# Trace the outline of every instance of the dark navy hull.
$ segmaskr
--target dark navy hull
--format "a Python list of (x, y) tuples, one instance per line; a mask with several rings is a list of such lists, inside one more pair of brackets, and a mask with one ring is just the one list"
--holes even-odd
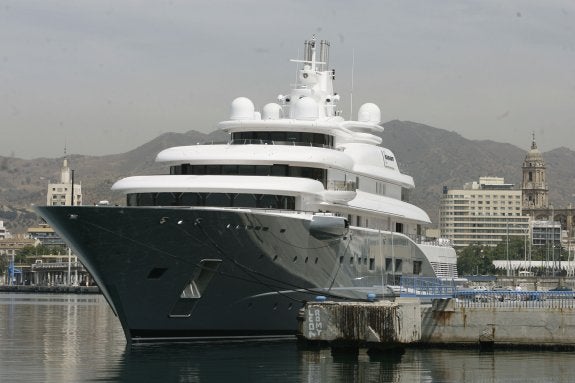
[[(383, 260), (389, 252), (389, 242), (379, 233), (354, 230), (346, 234), (321, 236), (310, 232), (311, 214), (275, 214), (269, 211), (144, 207), (61, 206), (57, 207), (37, 207), (39, 212), (69, 244), (96, 281), (120, 320), (129, 341), (186, 339), (200, 337), (219, 338), (292, 335), (296, 333), (298, 312), (304, 303), (320, 295), (330, 296), (334, 299), (364, 299), (368, 291), (384, 284), (382, 268)], [(422, 253), (413, 242), (394, 247), (393, 255), (398, 259), (403, 258), (402, 270), (409, 270), (415, 260), (423, 263), (423, 272), (430, 276), (434, 273)]]

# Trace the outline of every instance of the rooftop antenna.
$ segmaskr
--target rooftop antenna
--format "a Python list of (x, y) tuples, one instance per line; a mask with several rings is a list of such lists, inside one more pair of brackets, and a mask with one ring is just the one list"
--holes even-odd
[(355, 50), (353, 47), (352, 52), (352, 58), (351, 77), (351, 82), (350, 101), (350, 114), (349, 118), (351, 121), (353, 114), (353, 97), (354, 79), (354, 75), (355, 55)]
[(305, 69), (305, 64), (309, 64), (311, 70), (316, 71), (318, 64), (327, 64), (326, 62), (318, 61), (316, 59), (316, 46), (315, 33), (310, 40), (305, 42), (304, 59), (302, 60), (296, 59), (292, 59), (289, 61), (299, 63), (303, 63)]

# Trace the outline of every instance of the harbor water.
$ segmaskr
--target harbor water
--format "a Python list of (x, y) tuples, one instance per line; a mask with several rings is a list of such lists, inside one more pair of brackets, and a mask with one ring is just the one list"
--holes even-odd
[(403, 354), (369, 355), (362, 352), (358, 355), (334, 354), (328, 349), (304, 350), (294, 341), (271, 342), (197, 343), (160, 345), (152, 344), (128, 347), (118, 321), (101, 295), (0, 293), (0, 382), (154, 382), (372, 382), (575, 382), (574, 352), (496, 350), (487, 352), (471, 349), (406, 349)]

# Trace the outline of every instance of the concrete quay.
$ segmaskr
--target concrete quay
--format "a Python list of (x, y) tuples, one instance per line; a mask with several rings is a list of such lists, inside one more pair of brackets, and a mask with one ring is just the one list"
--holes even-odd
[(327, 346), (337, 349), (357, 350), (363, 347), (369, 351), (402, 348), (412, 346), (472, 347), (487, 348), (575, 349), (575, 300), (572, 293), (568, 295), (530, 295), (525, 292), (504, 297), (498, 296), (467, 299), (454, 298), (436, 299), (426, 304), (415, 298), (400, 298), (393, 302), (308, 302), (302, 311), (298, 338), (306, 346)]
[(0, 292), (34, 293), (52, 293), (75, 294), (99, 294), (100, 291), (98, 286), (48, 286), (26, 285), (0, 285)]
[(337, 349), (344, 348), (348, 349), (363, 348), (385, 350), (420, 341), (421, 337), (421, 316), (420, 305), (417, 300), (411, 300), (398, 302), (384, 301), (369, 303), (328, 302), (316, 303), (309, 302), (302, 310), (298, 339), (308, 345), (328, 345)]

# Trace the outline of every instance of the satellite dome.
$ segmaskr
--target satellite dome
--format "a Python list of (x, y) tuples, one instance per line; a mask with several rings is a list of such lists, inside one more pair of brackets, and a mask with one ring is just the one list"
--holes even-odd
[(365, 103), (359, 108), (358, 115), (358, 122), (367, 122), (377, 124), (381, 123), (381, 112), (378, 106), (372, 103)]
[(313, 98), (309, 97), (302, 97), (295, 102), (292, 108), (292, 117), (299, 120), (316, 120), (319, 116), (319, 110), (317, 102)]
[(281, 115), (282, 109), (280, 105), (276, 103), (268, 103), (263, 107), (262, 114), (262, 118), (265, 120), (276, 120), (281, 118)]
[(232, 101), (231, 108), (231, 113), (230, 120), (248, 120), (254, 118), (254, 106), (253, 102), (249, 99), (245, 97), (238, 97)]

